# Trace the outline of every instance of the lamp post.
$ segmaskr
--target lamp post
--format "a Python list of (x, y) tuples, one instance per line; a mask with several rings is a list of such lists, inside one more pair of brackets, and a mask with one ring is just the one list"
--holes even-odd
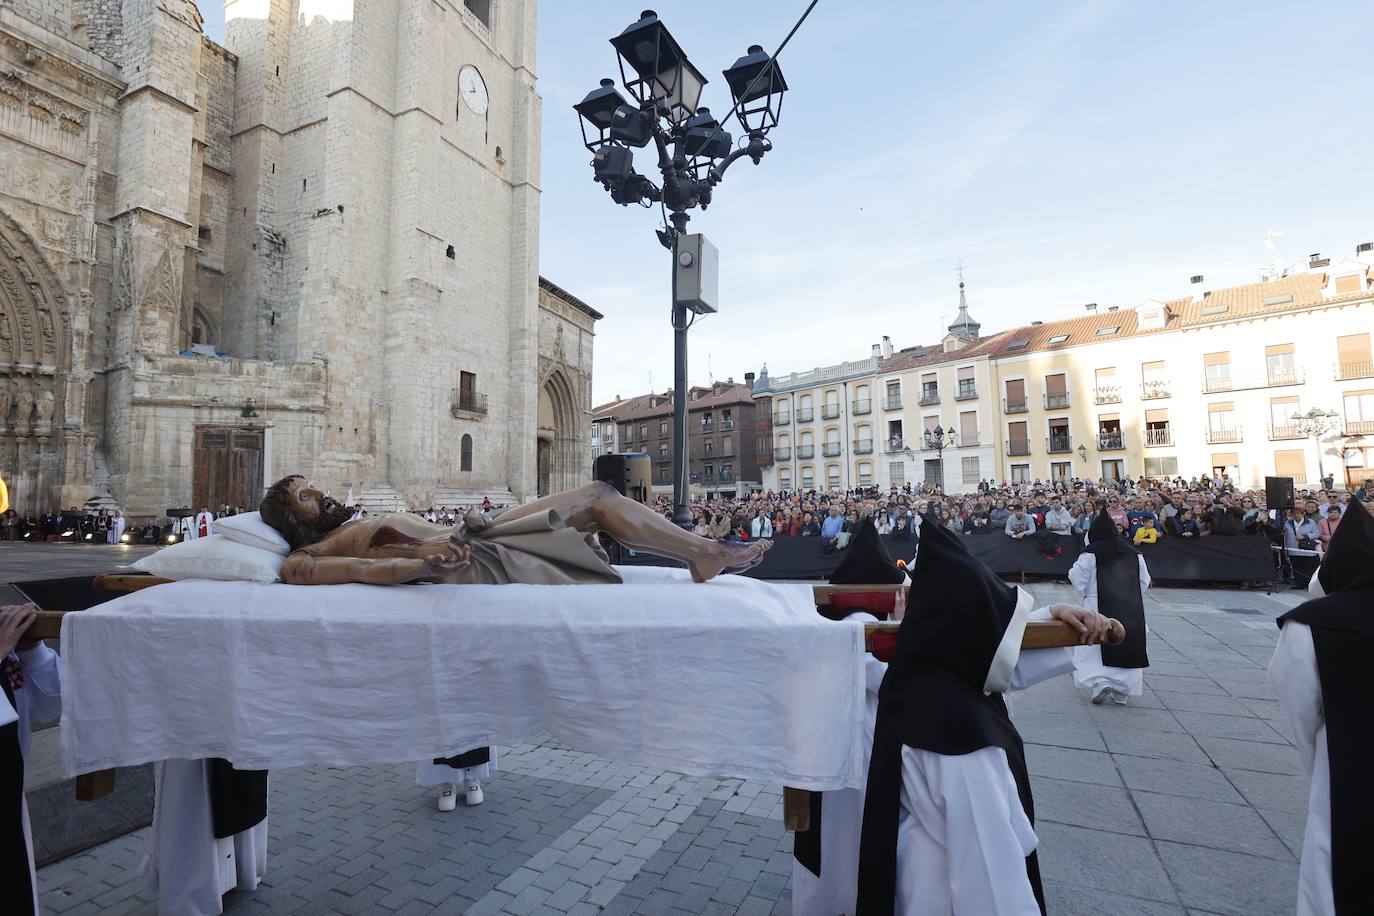
[(944, 487), (943, 450), (956, 444), (956, 435), (954, 429), (944, 430), (939, 424), (933, 431), (927, 428), (923, 432), (923, 436), (925, 447), (937, 451), (938, 472), (939, 486), (942, 494)]
[(1319, 476), (1323, 481), (1325, 477), (1321, 448), (1321, 438), (1334, 430), (1338, 427), (1339, 414), (1333, 411), (1325, 411), (1314, 407), (1303, 413), (1295, 413), (1289, 418), (1304, 437), (1312, 438), (1316, 447), (1319, 467)]
[[(723, 74), (734, 102), (723, 123), (699, 104), (706, 81), (653, 11), (648, 10), (610, 42), (618, 55), (622, 85), (635, 104), (622, 97), (613, 79), (606, 79), (574, 107), (580, 117), (584, 144), (593, 154), (594, 177), (620, 206), (661, 204), (667, 219), (657, 238), (672, 255), (672, 325), (674, 332), (674, 521), (686, 529), (692, 522), (688, 507), (687, 412), (687, 330), (699, 315), (716, 312), (716, 250), (700, 235), (686, 236), (690, 209), (707, 208), (728, 167), (746, 155), (756, 165), (772, 146), (766, 135), (777, 124), (786, 83), (776, 61), (755, 44)], [(644, 148), (653, 143), (661, 184), (635, 171), (632, 148)], [(739, 148), (723, 125), (734, 114), (746, 135)]]

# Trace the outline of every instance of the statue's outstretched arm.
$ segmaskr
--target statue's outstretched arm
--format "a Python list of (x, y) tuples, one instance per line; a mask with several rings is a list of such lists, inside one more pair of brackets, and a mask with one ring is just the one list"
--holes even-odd
[(358, 583), (385, 585), (401, 584), (426, 576), (429, 571), (426, 561), (421, 559), (399, 558), (373, 559), (349, 557), (317, 557), (298, 550), (289, 556), (283, 566), (281, 575), (284, 583), (305, 585)]

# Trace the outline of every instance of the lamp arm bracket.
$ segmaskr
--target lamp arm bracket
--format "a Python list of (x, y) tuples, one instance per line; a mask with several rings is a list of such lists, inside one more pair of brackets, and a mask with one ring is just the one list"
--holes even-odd
[(751, 133), (749, 142), (746, 146), (733, 151), (717, 165), (713, 165), (708, 174), (708, 181), (713, 185), (718, 184), (723, 178), (724, 173), (730, 165), (747, 155), (757, 165), (760, 161), (764, 154), (772, 148), (772, 144), (760, 133)]

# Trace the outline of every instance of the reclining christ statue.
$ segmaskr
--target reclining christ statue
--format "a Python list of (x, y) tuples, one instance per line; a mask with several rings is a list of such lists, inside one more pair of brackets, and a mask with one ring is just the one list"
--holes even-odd
[(397, 584), (417, 582), (468, 584), (542, 584), (613, 583), (621, 581), (594, 537), (602, 531), (632, 550), (669, 557), (686, 563), (695, 582), (705, 582), (722, 573), (738, 573), (759, 564), (772, 542), (733, 543), (711, 540), (688, 532), (602, 481), (533, 501), (493, 516), (473, 509), (454, 527), (437, 526), (407, 512), (350, 520), (355, 511), (314, 488), (304, 477), (293, 475), (276, 482), (266, 493), (259, 510), (263, 520), (281, 533), (293, 550), (283, 565), (281, 577), (288, 584)]

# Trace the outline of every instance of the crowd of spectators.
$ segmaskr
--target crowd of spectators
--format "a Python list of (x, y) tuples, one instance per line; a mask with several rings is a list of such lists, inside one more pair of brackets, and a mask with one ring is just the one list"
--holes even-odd
[(66, 511), (53, 507), (41, 515), (32, 510), (20, 512), (12, 508), (0, 514), (0, 541), (18, 541), (36, 543), (163, 545), (213, 532), (213, 520), (247, 511), (242, 507), (221, 505), (216, 513), (206, 505), (195, 511), (188, 507), (168, 516), (146, 516), (130, 519), (117, 509), (70, 506)]

